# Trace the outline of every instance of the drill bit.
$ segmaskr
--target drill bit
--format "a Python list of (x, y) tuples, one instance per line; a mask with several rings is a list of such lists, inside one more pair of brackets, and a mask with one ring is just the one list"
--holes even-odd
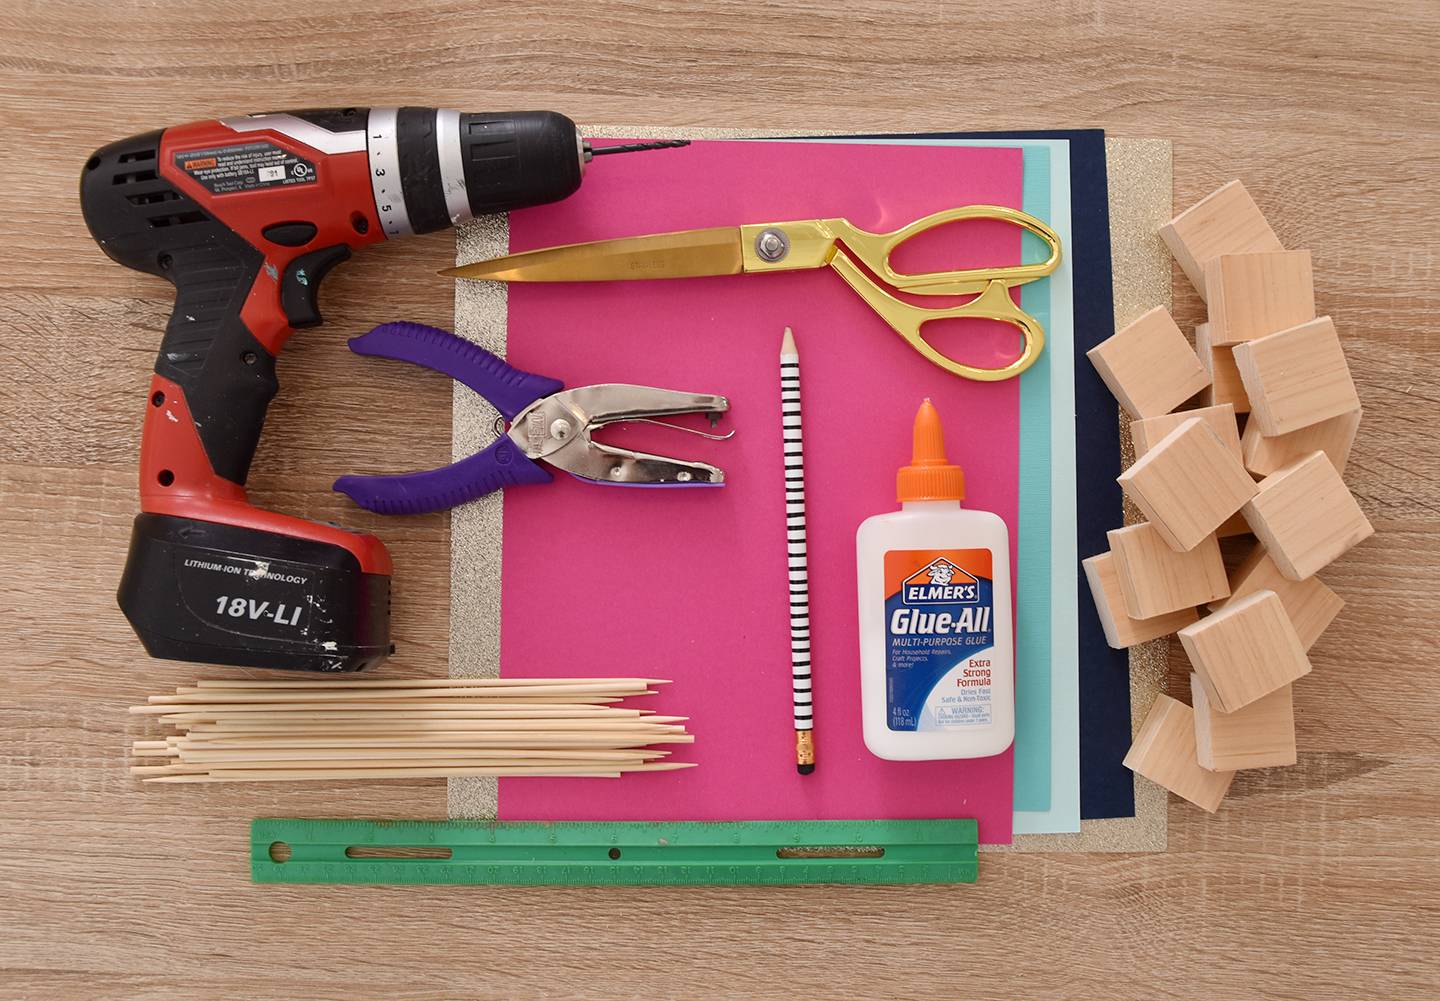
[(684, 147), (690, 144), (690, 140), (666, 140), (595, 147), (587, 140), (584, 144), (585, 157), (587, 161), (593, 156), (608, 154), (644, 151), (659, 149)]

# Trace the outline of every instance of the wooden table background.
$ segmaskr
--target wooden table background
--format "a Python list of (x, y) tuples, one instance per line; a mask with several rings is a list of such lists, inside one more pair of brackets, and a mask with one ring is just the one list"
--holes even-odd
[[(0, 995), (7, 998), (650, 997), (1433, 997), (1440, 889), (1436, 657), (1440, 545), (1436, 232), (1440, 229), (1440, 6), (1430, 0), (1368, 4), (1177, 0), (1164, 4), (987, 2), (584, 3), (334, 0), (228, 3), (0, 1), (0, 330), (9, 360), (0, 391), (0, 618), (5, 652), (0, 682)], [(142, 789), (126, 775), (127, 703), (197, 676), (197, 667), (147, 660), (113, 602), (133, 512), (142, 398), (170, 301), (168, 285), (111, 264), (90, 240), (77, 209), (76, 176), (93, 147), (143, 130), (229, 113), (292, 107), (406, 103), (488, 110), (553, 106), (579, 120), (871, 130), (1104, 126), (1115, 135), (1174, 139), (1177, 206), (1239, 175), (1268, 210), (1286, 245), (1314, 250), (1318, 303), (1338, 320), (1367, 412), (1348, 478), (1379, 534), (1326, 574), (1349, 607), (1314, 650), (1315, 674), (1297, 689), (1299, 766), (1242, 775), (1215, 818), (1172, 800), (1170, 853), (1157, 856), (989, 856), (977, 887), (736, 889), (258, 888), (247, 881), (247, 823), (254, 815), (442, 817), (444, 783), (279, 789), (259, 785)], [(450, 384), (351, 357), (342, 338), (393, 317), (446, 325), (452, 287), (430, 276), (451, 257), (447, 232), (369, 250), (331, 276), (321, 297), (328, 324), (292, 340), (251, 483), (258, 504), (381, 532), (396, 556), (395, 669), (443, 673), (446, 653), (448, 531), (444, 515), (382, 522), (329, 492), (338, 471), (425, 466), (448, 456)], [(1200, 305), (1177, 272), (1178, 319), (1194, 323)]]

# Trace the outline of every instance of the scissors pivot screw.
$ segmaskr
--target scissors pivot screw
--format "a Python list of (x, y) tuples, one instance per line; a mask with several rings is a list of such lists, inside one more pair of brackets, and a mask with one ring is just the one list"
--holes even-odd
[(763, 260), (770, 263), (775, 263), (781, 260), (788, 254), (790, 247), (790, 240), (783, 231), (775, 228), (767, 228), (757, 235), (755, 245), (757, 255)]

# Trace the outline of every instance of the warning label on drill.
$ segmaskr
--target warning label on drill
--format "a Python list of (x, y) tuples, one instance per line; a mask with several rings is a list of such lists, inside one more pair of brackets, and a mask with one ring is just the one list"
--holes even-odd
[(269, 142), (261, 141), (207, 149), (179, 152), (174, 155), (175, 166), (195, 179), (213, 193), (222, 194), (281, 186), (309, 184), (316, 182), (316, 171), (314, 163)]

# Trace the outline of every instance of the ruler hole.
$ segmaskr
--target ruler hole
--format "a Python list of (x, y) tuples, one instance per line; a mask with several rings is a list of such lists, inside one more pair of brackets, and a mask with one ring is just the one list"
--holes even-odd
[(796, 846), (777, 849), (776, 857), (780, 859), (814, 859), (818, 858), (861, 859), (883, 858), (885, 854), (884, 846)]
[(348, 859), (418, 859), (449, 860), (453, 856), (450, 847), (440, 846), (368, 845), (347, 846), (345, 854)]
[(613, 860), (617, 860), (621, 858), (622, 853), (620, 849), (612, 846), (607, 853), (609, 858)]
[(292, 855), (291, 847), (286, 843), (282, 841), (276, 841), (269, 846), (268, 853), (270, 860), (277, 863), (283, 863), (288, 861)]

